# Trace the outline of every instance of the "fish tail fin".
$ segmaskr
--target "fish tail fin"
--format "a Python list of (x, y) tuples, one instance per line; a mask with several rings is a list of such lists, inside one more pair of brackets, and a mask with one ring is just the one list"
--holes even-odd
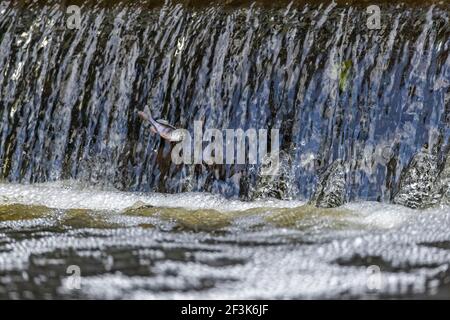
[(152, 113), (148, 105), (147, 104), (144, 108), (144, 113), (145, 113), (147, 117), (149, 122), (154, 126), (157, 126), (158, 122), (153, 118)]
[(144, 113), (148, 116), (151, 121), (154, 121), (154, 119), (150, 110), (149, 106), (147, 105), (145, 105), (144, 109)]
[(139, 111), (137, 112), (140, 118), (151, 123), (153, 123), (154, 120), (151, 113), (149, 108), (147, 104), (142, 111)]

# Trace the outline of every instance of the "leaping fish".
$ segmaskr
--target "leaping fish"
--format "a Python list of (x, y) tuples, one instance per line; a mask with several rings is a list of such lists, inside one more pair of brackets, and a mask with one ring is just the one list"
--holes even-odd
[(162, 138), (171, 142), (179, 142), (183, 140), (183, 135), (181, 131), (177, 131), (177, 128), (168, 123), (166, 120), (161, 119), (155, 120), (152, 116), (148, 105), (146, 105), (143, 111), (139, 111), (138, 114), (141, 119), (150, 123), (151, 125), (150, 130), (154, 133), (159, 134)]

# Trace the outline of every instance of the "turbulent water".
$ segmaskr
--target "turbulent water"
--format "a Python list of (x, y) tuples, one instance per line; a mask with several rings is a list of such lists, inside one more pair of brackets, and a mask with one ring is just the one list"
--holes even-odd
[[(0, 298), (232, 298), (334, 298), (427, 297), (450, 298), (450, 208), (442, 204), (426, 210), (414, 210), (390, 203), (403, 170), (417, 151), (428, 148), (437, 158), (440, 167), (450, 146), (450, 6), (444, 2), (381, 4), (381, 30), (367, 29), (366, 1), (348, 1), (352, 4), (311, 1), (270, 5), (265, 0), (254, 4), (222, 5), (200, 1), (167, 3), (144, 1), (76, 1), (81, 7), (81, 28), (70, 30), (66, 24), (69, 15), (58, 1), (0, 1)], [(204, 121), (204, 129), (279, 129), (281, 148), (289, 158), (282, 168), (286, 178), (282, 200), (268, 198), (249, 201), (258, 187), (258, 165), (174, 165), (170, 158), (170, 144), (152, 134), (136, 115), (147, 103), (156, 117), (192, 131), (195, 120)], [(324, 169), (339, 158), (345, 165), (346, 205), (333, 209), (319, 209), (307, 204)], [(81, 271), (80, 288), (73, 288), (72, 265)]]
[[(352, 203), (338, 209), (320, 209), (302, 206), (301, 202), (273, 200), (245, 202), (202, 193), (189, 193), (177, 195), (128, 193), (87, 189), (72, 182), (28, 186), (9, 184), (0, 185), (0, 283), (0, 298), (133, 298), (155, 299), (168, 298), (207, 299), (278, 298), (324, 298), (427, 297), (449, 298), (450, 226), (450, 209), (445, 207), (421, 211), (375, 202)], [(80, 290), (69, 286), (71, 279), (67, 269), (71, 264), (81, 268)], [(136, 203), (148, 205), (139, 208)]]

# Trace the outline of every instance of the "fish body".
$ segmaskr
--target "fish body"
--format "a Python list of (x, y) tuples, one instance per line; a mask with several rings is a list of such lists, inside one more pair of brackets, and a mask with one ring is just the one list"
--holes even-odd
[(178, 142), (183, 140), (183, 136), (181, 132), (176, 130), (178, 129), (171, 125), (166, 121), (161, 119), (155, 120), (152, 116), (150, 110), (148, 106), (146, 106), (143, 111), (139, 111), (138, 114), (142, 120), (149, 122), (151, 126), (150, 130), (154, 133), (158, 134), (164, 139), (173, 142)]

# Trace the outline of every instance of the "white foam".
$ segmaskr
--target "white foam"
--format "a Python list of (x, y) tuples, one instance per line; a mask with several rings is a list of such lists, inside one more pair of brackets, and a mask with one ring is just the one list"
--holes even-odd
[(378, 228), (384, 228), (389, 229), (403, 224), (417, 214), (417, 210), (410, 209), (399, 205), (382, 203), (376, 202), (367, 201), (363, 202), (359, 202), (349, 203), (343, 206), (343, 208), (350, 210), (356, 214), (345, 218), (349, 221)]
[[(133, 228), (129, 227), (108, 229), (70, 229), (65, 232), (41, 232), (38, 238), (9, 239), (8, 233), (3, 236), (5, 250), (0, 253), (0, 271), (27, 270), (31, 255), (37, 256), (53, 252), (70, 247), (92, 259), (106, 256), (113, 261), (115, 251), (104, 248), (123, 248), (140, 261), (153, 261), (152, 274), (145, 276), (110, 273), (100, 269), (98, 275), (82, 277), (81, 295), (91, 298), (160, 299), (263, 299), (332, 298), (353, 295), (365, 298), (373, 286), (372, 267), (378, 268), (375, 294), (410, 295), (409, 288), (418, 293), (424, 293), (432, 287), (442, 286), (441, 275), (449, 272), (450, 250), (446, 244), (450, 241), (450, 207), (438, 207), (427, 210), (414, 210), (396, 205), (365, 201), (346, 204), (343, 208), (352, 212), (342, 215), (312, 214), (307, 224), (315, 228), (287, 229), (270, 226), (253, 230), (250, 226), (261, 222), (247, 220), (234, 224), (224, 233), (168, 232), (166, 228)], [(130, 193), (108, 190), (89, 189), (73, 183), (59, 183), (26, 185), (0, 184), (0, 202), (40, 205), (62, 209), (83, 208), (119, 212), (139, 201), (158, 206), (183, 207), (190, 209), (202, 208), (226, 210), (244, 210), (257, 207), (295, 207), (304, 203), (296, 201), (275, 201), (243, 202), (205, 193), (190, 193), (174, 195)], [(17, 232), (18, 227), (45, 226), (57, 220), (57, 216), (23, 222), (19, 226), (9, 221), (1, 223)], [(112, 220), (124, 217), (125, 225), (132, 226), (149, 221), (147, 217), (132, 217), (111, 214)], [(165, 254), (172, 249), (178, 249), (186, 255), (186, 260), (173, 259)], [(347, 229), (327, 220), (345, 220), (358, 224)], [(203, 291), (203, 279), (212, 279), (214, 287)], [(63, 277), (63, 285), (59, 290), (61, 295), (69, 294)], [(238, 262), (222, 266), (225, 260)], [(154, 260), (155, 251), (160, 257)]]
[(66, 182), (60, 182), (28, 185), (14, 184), (0, 184), (0, 203), (11, 203), (31, 205), (40, 205), (60, 209), (79, 209), (102, 210), (121, 211), (132, 206), (138, 202), (142, 202), (149, 205), (164, 207), (182, 207), (186, 209), (215, 209), (223, 212), (244, 210), (261, 207), (286, 208), (291, 208), (303, 205), (303, 201), (286, 201), (273, 199), (248, 202), (236, 200), (228, 200), (221, 196), (207, 193), (188, 193), (172, 194), (150, 193), (141, 193), (123, 192), (111, 190), (102, 190), (91, 188), (82, 187), (75, 183)]
[(342, 208), (350, 210), (355, 214), (344, 218), (348, 221), (361, 224), (370, 227), (386, 229), (390, 229), (404, 225), (409, 222), (425, 217), (429, 218), (434, 214), (442, 215), (443, 214), (447, 214), (450, 212), (449, 207), (439, 206), (425, 210), (418, 210), (405, 207), (400, 205), (368, 201), (364, 201), (360, 202), (354, 202), (345, 204)]
[[(188, 210), (205, 209), (214, 209), (222, 212), (239, 211), (255, 208), (294, 208), (305, 204), (305, 201), (268, 199), (248, 202), (237, 200), (227, 199), (221, 196), (208, 193), (188, 193), (172, 194), (123, 192), (115, 190), (102, 190), (84, 186), (68, 181), (29, 185), (15, 184), (0, 184), (0, 203), (13, 204), (39, 205), (57, 209), (82, 209), (119, 212), (134, 205), (138, 202), (159, 207), (181, 207)], [(449, 213), (449, 207), (441, 207), (425, 210), (416, 210), (397, 205), (377, 202), (361, 201), (346, 204), (340, 208), (349, 210), (351, 214), (331, 218), (374, 229), (391, 229), (400, 227), (412, 221), (425, 217), (429, 219), (435, 214), (440, 215)], [(325, 219), (332, 219), (328, 216), (314, 216), (318, 225)]]

